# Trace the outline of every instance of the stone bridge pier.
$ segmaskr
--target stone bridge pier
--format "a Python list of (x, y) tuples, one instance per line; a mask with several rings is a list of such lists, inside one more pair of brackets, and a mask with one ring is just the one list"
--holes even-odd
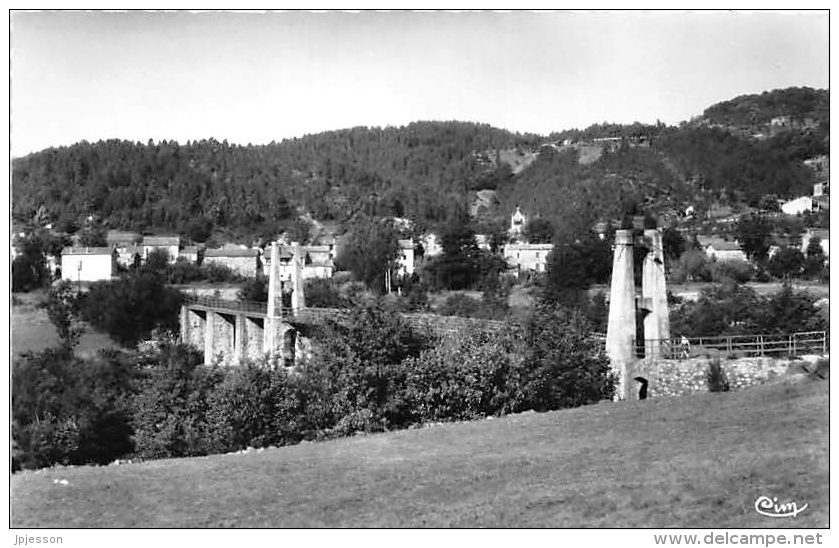
[(297, 339), (297, 331), (287, 320), (288, 315), (296, 315), (305, 305), (302, 271), (304, 258), (298, 243), (292, 244), (293, 256), (293, 269), (291, 278), (292, 306), (291, 311), (284, 311), (282, 305), (282, 284), (280, 272), (280, 245), (275, 241), (271, 247), (271, 268), (269, 278), (269, 299), (267, 304), (206, 299), (187, 302), (182, 306), (180, 322), (182, 341), (204, 352), (204, 364), (220, 363), (237, 366), (247, 360), (255, 360), (267, 355), (280, 365), (293, 366)]
[(632, 230), (617, 230), (615, 236), (606, 345), (606, 352), (610, 359), (611, 367), (618, 381), (615, 398), (621, 400), (634, 398), (637, 360), (636, 333), (636, 310), (643, 312), (644, 354), (649, 359), (657, 359), (662, 355), (661, 342), (670, 338), (669, 314), (667, 301), (661, 231), (657, 229), (645, 229), (642, 242), (649, 249), (642, 263), (642, 295), (636, 298), (633, 257), (637, 237)]

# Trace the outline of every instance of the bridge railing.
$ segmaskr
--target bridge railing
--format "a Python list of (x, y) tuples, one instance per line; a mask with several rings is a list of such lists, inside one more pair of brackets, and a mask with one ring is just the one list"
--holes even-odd
[(709, 354), (749, 357), (774, 355), (791, 357), (807, 354), (826, 354), (829, 349), (829, 333), (825, 331), (814, 331), (783, 334), (764, 334), (674, 338), (636, 342), (636, 355), (643, 356), (647, 347), (652, 344), (659, 344), (660, 354), (663, 358), (676, 360)]
[(213, 308), (233, 310), (246, 312), (267, 313), (267, 302), (231, 300), (208, 297), (192, 296), (190, 295), (185, 298), (185, 302), (209, 308)]

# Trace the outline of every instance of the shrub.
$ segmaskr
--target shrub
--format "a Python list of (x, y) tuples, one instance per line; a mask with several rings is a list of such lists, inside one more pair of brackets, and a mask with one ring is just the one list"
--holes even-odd
[(94, 283), (83, 300), (81, 307), (82, 316), (96, 328), (106, 333), (125, 346), (132, 346), (142, 339), (146, 339), (154, 328), (177, 330), (180, 308), (183, 297), (180, 292), (165, 285), (160, 277), (139, 273), (118, 280)]
[(314, 386), (318, 398), (323, 399), (324, 392), (331, 394), (331, 410), (323, 415), (335, 420), (366, 408), (371, 411), (376, 430), (404, 423), (403, 411), (399, 405), (394, 406), (393, 394), (398, 390), (402, 382), (399, 364), (407, 358), (417, 356), (429, 342), (402, 320), (398, 313), (379, 305), (354, 308), (344, 321), (330, 323), (317, 359), (319, 363), (309, 368), (317, 380)]
[(468, 317), (487, 319), (502, 320), (508, 316), (509, 310), (507, 302), (507, 295), (503, 293), (493, 293), (485, 292), (481, 299), (475, 298), (465, 294), (460, 293), (449, 295), (437, 312), (442, 315)]
[(709, 269), (709, 260), (706, 254), (702, 250), (696, 249), (687, 249), (680, 257), (676, 264), (672, 266), (671, 277), (671, 282), (676, 283), (699, 281), (710, 281), (711, 277)]
[(202, 266), (206, 280), (213, 283), (230, 282), (235, 282), (240, 280), (240, 276), (227, 266), (219, 263), (212, 263), (203, 265)]
[(42, 257), (21, 255), (14, 258), (11, 268), (12, 282), (12, 292), (27, 292), (39, 287), (43, 286), (47, 278), (46, 269)]
[(475, 316), (480, 308), (481, 304), (480, 300), (462, 293), (455, 293), (447, 297), (442, 305), (438, 310), (438, 314), (449, 316), (456, 316), (471, 317)]
[(805, 259), (803, 254), (798, 249), (786, 247), (782, 247), (771, 257), (767, 265), (767, 269), (770, 274), (777, 278), (785, 278), (798, 276), (803, 272), (805, 265)]
[(502, 414), (511, 410), (515, 401), (516, 385), (511, 379), (514, 358), (511, 340), (494, 333), (476, 330), (469, 330), (444, 339), (441, 343), (422, 352), (419, 356), (406, 359), (400, 366), (405, 378), (404, 392), (399, 397), (398, 405), (405, 409), (404, 416), (411, 422), (462, 420)]
[(748, 262), (741, 260), (727, 260), (723, 261), (713, 261), (708, 264), (708, 269), (711, 280), (717, 282), (733, 281), (739, 283), (744, 283), (752, 279), (754, 272), (752, 267)]
[(284, 369), (268, 369), (265, 363), (250, 363), (225, 371), (225, 379), (214, 387), (208, 398), (208, 409), (206, 419), (208, 451), (213, 452), (226, 452), (249, 447), (265, 447), (271, 445), (283, 445), (299, 439), (296, 417), (298, 413), (296, 394)]
[(193, 262), (180, 257), (171, 267), (169, 277), (170, 283), (179, 284), (184, 284), (204, 279), (205, 275), (200, 266)]
[(148, 275), (156, 275), (168, 279), (171, 274), (172, 266), (170, 263), (170, 257), (169, 253), (166, 249), (158, 248), (149, 252), (141, 269), (142, 272)]
[(237, 299), (247, 301), (267, 302), (268, 298), (268, 279), (264, 276), (259, 276), (259, 275), (253, 278), (249, 278), (243, 285), (237, 293)]
[(730, 385), (725, 372), (723, 369), (719, 358), (715, 358), (708, 362), (705, 376), (706, 378), (706, 383), (710, 392), (728, 392), (730, 389)]
[(158, 351), (146, 356), (141, 365), (143, 373), (138, 392), (132, 401), (132, 417), (135, 430), (135, 441), (137, 454), (145, 458), (157, 458), (202, 455), (207, 453), (210, 448), (207, 438), (206, 416), (209, 408), (208, 399), (213, 389), (222, 379), (222, 374), (217, 368), (201, 366), (203, 358), (198, 352), (184, 345), (166, 345)]
[(785, 283), (780, 290), (763, 298), (761, 308), (755, 311), (758, 333), (782, 333), (816, 331), (824, 331), (830, 328), (828, 319), (821, 315), (814, 304), (818, 298), (805, 291), (796, 291), (789, 283)]
[(12, 408), (13, 438), (17, 447), (15, 468), (43, 467), (58, 463), (67, 464), (106, 463), (133, 450), (131, 434), (129, 403), (134, 387), (136, 371), (130, 361), (117, 352), (103, 352), (93, 360), (83, 361), (74, 357), (68, 348), (61, 347), (27, 355), (14, 363), (12, 379)]
[(80, 302), (76, 291), (69, 280), (62, 280), (50, 289), (46, 299), (41, 306), (46, 309), (49, 318), (55, 327), (63, 346), (69, 349), (75, 347), (83, 331), (83, 327), (79, 323), (79, 314)]
[(598, 351), (597, 343), (590, 337), (591, 325), (579, 311), (541, 303), (523, 328), (521, 334), (523, 376), (521, 380), (519, 409), (533, 409), (543, 411), (583, 405), (611, 398), (616, 384), (610, 371), (608, 358)]
[(414, 311), (422, 311), (427, 310), (429, 306), (428, 299), (428, 286), (420, 280), (416, 274), (404, 280), (402, 288), (402, 294), (406, 301), (406, 309)]
[(305, 300), (307, 306), (323, 308), (347, 308), (351, 306), (351, 302), (341, 295), (334, 281), (329, 279), (316, 279), (305, 280)]
[(822, 277), (825, 267), (825, 262), (826, 258), (823, 251), (820, 238), (811, 237), (805, 250), (806, 256), (804, 263), (804, 274), (810, 277)]

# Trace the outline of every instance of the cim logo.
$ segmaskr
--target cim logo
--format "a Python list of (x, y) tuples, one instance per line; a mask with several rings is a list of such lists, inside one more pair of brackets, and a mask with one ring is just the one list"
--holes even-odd
[(759, 496), (755, 502), (755, 510), (760, 514), (764, 516), (781, 518), (786, 517), (794, 517), (803, 512), (808, 507), (808, 503), (799, 508), (795, 501), (791, 501), (779, 505), (777, 496), (772, 498), (765, 496)]

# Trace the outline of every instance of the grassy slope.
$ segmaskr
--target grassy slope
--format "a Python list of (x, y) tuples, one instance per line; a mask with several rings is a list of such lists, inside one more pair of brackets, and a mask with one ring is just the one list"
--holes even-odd
[[(756, 387), (742, 392), (599, 405), (545, 414), (529, 413), (502, 418), (306, 444), (245, 454), (167, 460), (106, 467), (58, 468), (12, 476), (12, 526), (220, 527), (421, 526), (673, 527), (678, 526), (730, 527), (823, 526), (828, 525), (828, 382), (806, 382)], [(809, 508), (796, 518), (774, 519), (758, 516), (752, 506), (760, 494), (809, 503)], [(63, 477), (70, 482), (65, 486), (52, 482)]]
[[(44, 296), (43, 292), (34, 292), (30, 294), (15, 294), (21, 304), (12, 305), (12, 349), (14, 356), (26, 351), (39, 351), (56, 346), (60, 343), (57, 331), (49, 319), (46, 310), (42, 309), (37, 306)], [(118, 344), (106, 335), (93, 330), (90, 326), (86, 326), (75, 352), (81, 356), (87, 356), (94, 355), (100, 348), (119, 348)]]

